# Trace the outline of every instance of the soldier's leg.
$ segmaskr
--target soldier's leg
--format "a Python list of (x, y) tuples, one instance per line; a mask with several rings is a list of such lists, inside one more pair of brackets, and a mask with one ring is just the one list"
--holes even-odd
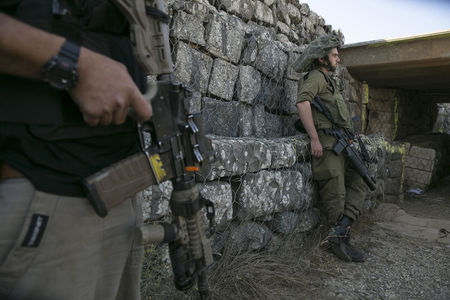
[(345, 173), (345, 181), (346, 197), (345, 201), (344, 214), (351, 218), (352, 220), (356, 221), (362, 211), (366, 194), (367, 188), (365, 183), (362, 178), (351, 165), (351, 162), (347, 160), (345, 163), (346, 168)]
[(350, 243), (350, 228), (353, 222), (358, 218), (362, 211), (363, 206), (366, 194), (367, 187), (362, 178), (351, 165), (352, 162), (346, 161), (345, 183), (346, 189), (346, 198), (344, 211), (344, 215), (349, 217), (351, 219), (348, 223), (348, 232), (343, 240), (345, 244), (347, 250), (346, 251), (354, 262), (362, 262), (365, 260), (364, 255), (362, 252), (354, 248)]
[(319, 208), (322, 214), (326, 219), (326, 223), (329, 225), (335, 225), (339, 220), (344, 212), (346, 196), (345, 185), (345, 176), (344, 163), (345, 159), (343, 155), (336, 156), (333, 152), (324, 149), (322, 157), (312, 159), (312, 171), (314, 180), (318, 183), (319, 201)]

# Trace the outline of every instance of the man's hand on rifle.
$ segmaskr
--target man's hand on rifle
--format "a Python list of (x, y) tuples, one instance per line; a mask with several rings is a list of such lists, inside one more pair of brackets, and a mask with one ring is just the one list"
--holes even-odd
[(93, 126), (97, 125), (120, 124), (125, 121), (129, 108), (133, 108), (137, 116), (140, 121), (146, 121), (151, 117), (152, 113), (151, 107), (139, 90), (128, 73), (126, 67), (122, 64), (107, 57), (96, 53), (85, 48), (81, 48), (80, 58), (78, 62), (79, 68), (79, 81), (75, 87), (69, 91), (72, 98), (79, 106), (84, 118), (85, 122)]

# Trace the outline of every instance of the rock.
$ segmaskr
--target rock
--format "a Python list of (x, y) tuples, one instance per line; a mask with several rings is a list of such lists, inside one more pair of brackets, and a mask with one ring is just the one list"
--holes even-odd
[(233, 96), (234, 90), (234, 86), (238, 76), (239, 72), (239, 68), (223, 60), (219, 59), (215, 59), (213, 65), (210, 82), (208, 89), (208, 92), (218, 97), (222, 98), (226, 100), (231, 100)]
[(254, 67), (241, 65), (239, 68), (239, 75), (237, 83), (237, 98), (242, 102), (248, 103), (248, 104), (252, 105), (256, 96), (257, 96), (261, 88), (261, 76), (259, 72)]
[(210, 16), (208, 24), (206, 28), (206, 50), (212, 54), (221, 58), (232, 62), (233, 63), (238, 63), (239, 61), (244, 40), (245, 31), (243, 26), (238, 18), (229, 15), (224, 12), (218, 13)]
[(272, 138), (277, 137), (281, 137), (282, 135), (281, 121), (281, 117), (277, 115), (266, 112), (263, 105), (256, 105), (253, 110), (253, 132), (256, 137)]
[(194, 43), (205, 47), (204, 31), (205, 31), (201, 20), (195, 16), (186, 13), (182, 11), (178, 11), (178, 13), (174, 16), (174, 20), (173, 24), (171, 28), (171, 35), (176, 38)]
[(298, 83), (297, 81), (289, 80), (285, 80), (284, 83), (284, 96), (282, 102), (283, 105), (281, 110), (286, 113), (292, 114), (296, 114), (298, 113), (296, 105), (298, 89)]
[(301, 21), (302, 17), (299, 9), (294, 5), (290, 3), (288, 3), (287, 6), (288, 13), (293, 23), (298, 23)]
[(145, 220), (152, 221), (161, 219), (161, 218), (170, 214), (170, 210), (169, 203), (173, 189), (172, 181), (165, 181), (158, 185), (154, 185), (148, 188), (143, 191), (143, 200), (142, 204), (143, 212), (143, 219)]
[(267, 215), (292, 209), (299, 209), (304, 205), (300, 198), (303, 186), (302, 179), (302, 175), (297, 171), (284, 170), (280, 171), (268, 171), (264, 170), (255, 174), (249, 173), (244, 175), (238, 194), (238, 208), (237, 215), (240, 220), (247, 220), (253, 218)]
[(255, 18), (260, 21), (261, 21), (270, 25), (274, 25), (274, 19), (272, 10), (267, 5), (260, 1), (256, 0), (255, 3)]
[(285, 168), (292, 167), (295, 162), (299, 160), (303, 160), (303, 158), (309, 150), (307, 149), (308, 141), (306, 135), (294, 136), (296, 137), (271, 139), (253, 138), (231, 138), (214, 136), (210, 136), (216, 160), (211, 164), (202, 169), (201, 175), (207, 180), (214, 180), (221, 177), (225, 177), (257, 172), (264, 169), (275, 168)]
[(176, 79), (186, 84), (190, 88), (195, 91), (206, 93), (208, 86), (209, 78), (213, 62), (213, 59), (202, 53), (193, 49), (183, 42), (179, 42), (177, 48), (174, 72)]
[(232, 248), (231, 249), (236, 251), (237, 253), (241, 253), (249, 251), (256, 251), (261, 249), (268, 245), (272, 237), (272, 233), (265, 225), (252, 222), (247, 222), (241, 224), (232, 230), (230, 234), (229, 242)]
[(309, 209), (299, 215), (299, 220), (297, 224), (297, 229), (301, 232), (308, 232), (315, 228), (319, 221), (319, 213), (317, 209)]
[(192, 91), (185, 99), (185, 106), (187, 110), (187, 113), (192, 114), (198, 113), (201, 112), (201, 93), (196, 91)]
[(310, 12), (310, 9), (308, 4), (306, 3), (301, 3), (300, 13), (305, 16), (309, 16)]
[(255, 7), (256, 5), (254, 0), (222, 0), (220, 3), (225, 9), (228, 13), (237, 15), (238, 16), (243, 17), (241, 18), (247, 21), (247, 20), (251, 20), (255, 13)]
[(284, 236), (286, 236), (293, 232), (296, 228), (299, 221), (299, 215), (289, 211), (287, 211), (276, 214), (274, 218), (271, 222), (268, 223), (268, 227), (273, 231)]
[(239, 112), (239, 103), (234, 101), (232, 102), (227, 102), (221, 101), (206, 97), (204, 97), (202, 101), (202, 112), (205, 131), (208, 134), (212, 134), (221, 136), (236, 137), (238, 134)]
[(226, 227), (227, 223), (231, 221), (233, 217), (233, 198), (231, 186), (229, 183), (219, 182), (208, 182), (200, 186), (200, 194), (205, 198), (213, 202), (215, 207), (215, 224), (217, 225), (217, 229), (219, 230)]

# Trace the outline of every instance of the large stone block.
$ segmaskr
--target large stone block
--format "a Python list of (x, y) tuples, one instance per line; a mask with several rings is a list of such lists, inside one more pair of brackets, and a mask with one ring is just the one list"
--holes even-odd
[(254, 15), (256, 7), (255, 8), (256, 5), (254, 0), (221, 0), (220, 2), (221, 6), (223, 6), (228, 13), (233, 14), (239, 16), (244, 20), (251, 20)]
[(405, 159), (405, 167), (408, 167), (425, 171), (432, 172), (434, 168), (435, 162), (434, 160), (425, 159), (407, 155)]
[(284, 83), (284, 94), (285, 98), (284, 98), (282, 103), (283, 103), (282, 111), (289, 114), (297, 114), (297, 109), (296, 105), (298, 88), (298, 81), (289, 80), (285, 80)]
[(410, 187), (414, 185), (414, 183), (418, 183), (424, 185), (428, 185), (431, 183), (432, 173), (426, 171), (410, 168), (405, 167), (405, 181)]
[(200, 52), (193, 49), (183, 42), (179, 42), (177, 48), (175, 67), (174, 74), (176, 79), (184, 83), (193, 90), (205, 93), (207, 92), (208, 84), (211, 70), (213, 62), (212, 58)]
[(209, 19), (208, 25), (206, 29), (206, 50), (214, 55), (237, 64), (239, 61), (244, 40), (245, 32), (243, 26), (238, 18), (229, 15), (224, 12), (220, 12), (220, 13), (212, 15)]
[(202, 168), (201, 174), (205, 180), (214, 180), (221, 177), (227, 177), (257, 172), (264, 169), (276, 168), (288, 168), (293, 166), (299, 158), (301, 161), (307, 151), (308, 140), (306, 136), (299, 136), (288, 138), (269, 139), (251, 138), (231, 138), (212, 136), (212, 145), (216, 160), (211, 164)]
[(278, 44), (265, 33), (256, 32), (247, 40), (243, 55), (242, 63), (251, 65), (255, 67), (270, 78), (277, 79), (275, 78), (280, 78), (284, 75), (287, 63), (287, 55), (278, 45)]
[(283, 108), (285, 105), (283, 102), (285, 92), (283, 87), (284, 83), (282, 78), (278, 78), (274, 80), (262, 75), (261, 82), (261, 88), (255, 100), (254, 104), (264, 106), (268, 110), (272, 112), (277, 112), (281, 113)]
[(292, 209), (301, 209), (304, 205), (300, 196), (303, 191), (302, 175), (297, 171), (286, 170), (284, 171), (268, 171), (264, 170), (258, 173), (249, 173), (244, 175), (238, 195), (238, 207), (237, 215), (240, 220), (246, 220), (252, 218), (268, 215), (278, 212), (286, 211)]
[(416, 146), (412, 146), (408, 154), (410, 156), (421, 158), (429, 160), (434, 160), (436, 157), (436, 152), (434, 149), (430, 148), (425, 148)]
[(239, 68), (239, 75), (237, 83), (237, 98), (242, 102), (248, 103), (248, 104), (252, 105), (261, 88), (261, 76), (259, 72), (254, 67), (241, 65)]
[(200, 19), (195, 16), (186, 13), (182, 11), (179, 11), (173, 16), (174, 20), (173, 24), (171, 28), (171, 35), (177, 39), (179, 39), (187, 41), (203, 46), (205, 45), (204, 32), (204, 28), (203, 23)]
[(200, 194), (205, 198), (213, 202), (215, 207), (215, 222), (218, 228), (218, 229), (226, 227), (226, 223), (231, 221), (233, 217), (233, 195), (230, 183), (218, 182), (209, 182), (202, 185), (200, 185)]
[(270, 7), (264, 3), (260, 1), (256, 0), (255, 3), (255, 18), (260, 21), (261, 21), (270, 25), (274, 25), (274, 18), (273, 13)]
[(208, 134), (212, 134), (221, 136), (236, 137), (238, 134), (239, 112), (239, 103), (234, 101), (230, 102), (226, 102), (205, 97), (202, 100), (202, 113), (205, 131)]
[(281, 116), (282, 130), (282, 134), (284, 137), (289, 136), (294, 136), (299, 134), (294, 125), (299, 119), (299, 116), (297, 115), (293, 115), (289, 116)]
[(182, 2), (182, 6), (185, 11), (191, 14), (196, 16), (197, 18), (203, 22), (206, 21), (207, 17), (212, 13), (217, 13), (217, 9), (208, 2), (208, 0), (193, 0), (189, 1), (181, 0), (177, 0), (178, 2)]
[(282, 129), (281, 116), (273, 114), (266, 112), (263, 105), (255, 105), (253, 112), (253, 132), (256, 137), (264, 138), (268, 138), (281, 137), (282, 135)]
[(238, 132), (238, 136), (243, 137), (249, 137), (253, 135), (253, 110), (251, 106), (243, 104), (242, 104), (240, 105), (239, 106), (239, 121)]
[(202, 98), (201, 93), (196, 91), (192, 91), (185, 99), (184, 101), (186, 109), (189, 114), (193, 114), (201, 112), (201, 103)]
[(238, 76), (239, 72), (239, 68), (221, 59), (215, 59), (213, 65), (210, 82), (208, 88), (208, 92), (216, 96), (227, 100), (231, 100), (233, 96), (234, 92), (234, 86)]

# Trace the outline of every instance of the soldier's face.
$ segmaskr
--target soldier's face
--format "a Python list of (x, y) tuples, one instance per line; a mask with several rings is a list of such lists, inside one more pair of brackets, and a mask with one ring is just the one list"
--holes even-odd
[(328, 59), (331, 67), (335, 69), (338, 65), (340, 61), (338, 54), (338, 52), (337, 48), (333, 48), (329, 54), (328, 55)]

